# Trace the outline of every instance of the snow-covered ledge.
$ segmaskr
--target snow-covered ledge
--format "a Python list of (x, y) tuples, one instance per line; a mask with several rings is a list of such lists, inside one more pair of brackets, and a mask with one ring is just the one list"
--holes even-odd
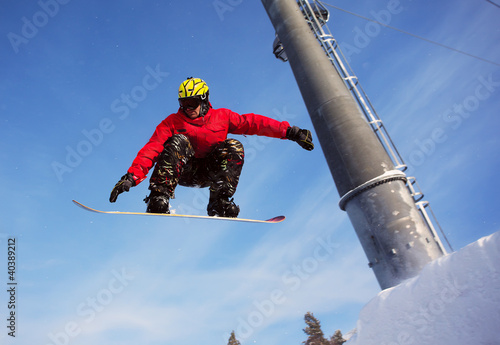
[(408, 345), (412, 344), (453, 345), (493, 345), (500, 344), (500, 231), (475, 242), (458, 251), (438, 259), (426, 266), (419, 276), (408, 280), (395, 287), (382, 291), (364, 307), (360, 314), (356, 331), (345, 345)]

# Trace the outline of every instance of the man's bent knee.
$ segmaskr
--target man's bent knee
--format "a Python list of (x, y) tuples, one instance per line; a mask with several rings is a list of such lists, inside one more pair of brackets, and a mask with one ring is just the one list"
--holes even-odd
[(194, 156), (195, 152), (189, 140), (185, 135), (181, 134), (175, 134), (165, 141), (164, 146), (164, 150), (168, 152), (170, 151), (180, 152), (183, 157), (188, 159)]
[(243, 144), (239, 141), (235, 139), (226, 139), (223, 143), (223, 147), (226, 149), (228, 153), (232, 153), (237, 155), (242, 161), (244, 157), (244, 149)]

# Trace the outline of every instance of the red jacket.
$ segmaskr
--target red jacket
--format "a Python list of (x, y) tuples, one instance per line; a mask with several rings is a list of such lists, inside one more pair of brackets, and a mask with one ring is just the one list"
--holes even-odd
[(195, 151), (195, 158), (203, 158), (211, 151), (216, 144), (227, 139), (228, 133), (237, 134), (257, 135), (284, 139), (286, 135), (286, 131), (290, 124), (285, 121), (281, 122), (264, 116), (251, 113), (240, 115), (228, 109), (213, 109), (211, 108), (204, 117), (199, 117), (193, 120), (184, 115), (181, 109), (176, 113), (170, 115), (159, 124), (149, 141), (138, 153), (131, 166), (127, 171), (133, 174), (137, 184), (143, 181), (146, 177), (149, 171), (155, 164), (159, 155), (163, 150), (163, 146), (166, 140), (175, 134), (183, 134), (189, 139)]

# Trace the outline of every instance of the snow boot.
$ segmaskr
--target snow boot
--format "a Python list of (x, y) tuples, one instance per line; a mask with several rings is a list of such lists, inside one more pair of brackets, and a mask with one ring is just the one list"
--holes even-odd
[(147, 203), (147, 208), (146, 213), (157, 213), (170, 214), (169, 205), (169, 195), (156, 191), (151, 191), (150, 195), (143, 200)]
[(207, 212), (209, 216), (227, 217), (236, 218), (238, 215), (240, 210), (239, 206), (234, 203), (233, 198), (229, 199), (229, 197), (221, 195), (217, 195), (216, 193), (211, 192), (209, 202), (207, 208)]

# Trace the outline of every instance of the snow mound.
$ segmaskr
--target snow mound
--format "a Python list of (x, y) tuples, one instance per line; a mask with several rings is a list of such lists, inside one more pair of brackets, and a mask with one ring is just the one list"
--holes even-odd
[(417, 277), (408, 280), (395, 287), (382, 291), (362, 309), (357, 324), (357, 331), (345, 345), (404, 345), (417, 344), (462, 345), (460, 344), (495, 345), (500, 344), (500, 231), (469, 245), (457, 252), (447, 255), (428, 264)]

